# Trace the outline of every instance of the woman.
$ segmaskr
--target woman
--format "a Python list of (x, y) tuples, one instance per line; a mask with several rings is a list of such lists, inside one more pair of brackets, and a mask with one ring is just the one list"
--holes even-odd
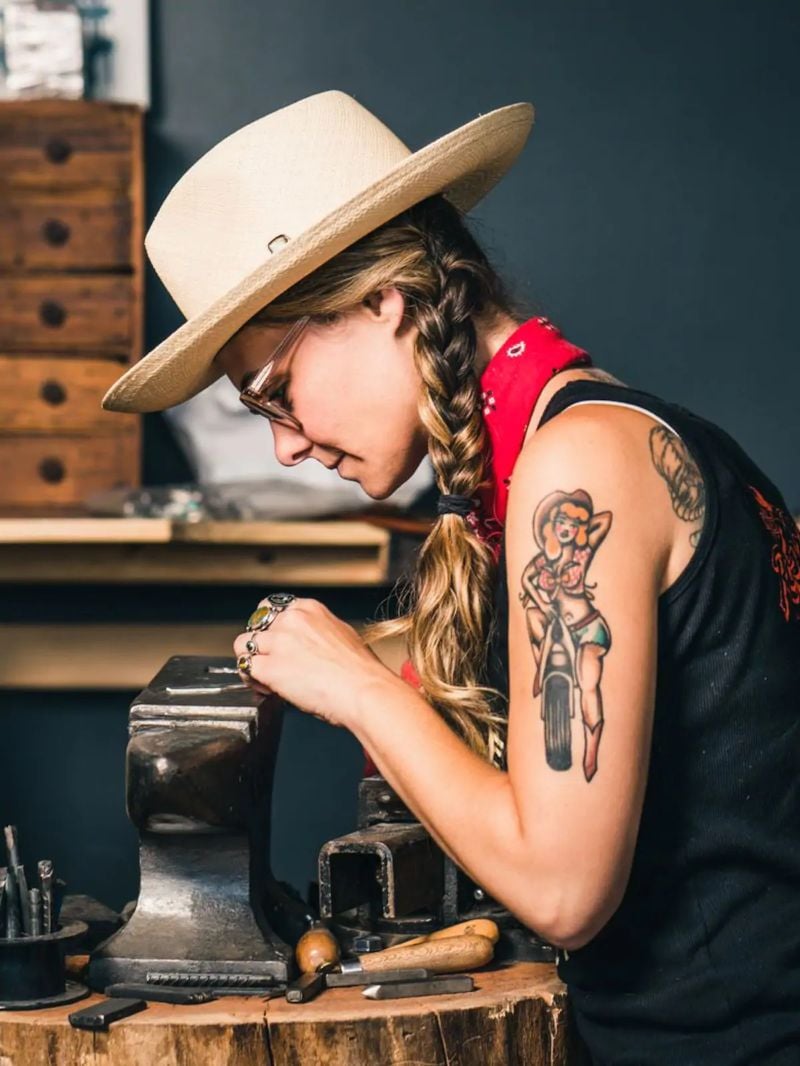
[[(778, 490), (718, 427), (602, 373), (546, 319), (528, 317), (511, 298), (463, 218), (512, 163), (528, 135), (533, 112), (524, 103), (490, 112), (413, 154), (367, 110), (342, 93), (321, 93), (267, 116), (229, 137), (191, 168), (170, 194), (148, 234), (147, 251), (188, 321), (113, 386), (103, 403), (116, 410), (153, 410), (179, 403), (225, 373), (250, 409), (271, 419), (277, 457), (288, 466), (313, 457), (380, 500), (405, 481), (428, 452), (440, 491), (437, 522), (419, 553), (407, 614), (372, 633), (402, 632), (408, 640), (414, 685), (388, 671), (354, 630), (314, 600), (286, 597), (258, 611), (233, 646), (248, 682), (356, 735), (384, 775), (447, 853), (494, 897), (559, 949), (559, 972), (569, 986), (578, 1024), (597, 1064), (782, 1064), (797, 1061), (800, 966), (796, 933), (800, 911), (797, 667), (800, 638), (800, 541)], [(583, 767), (548, 757), (548, 743), (571, 749), (576, 687), (587, 735)]]

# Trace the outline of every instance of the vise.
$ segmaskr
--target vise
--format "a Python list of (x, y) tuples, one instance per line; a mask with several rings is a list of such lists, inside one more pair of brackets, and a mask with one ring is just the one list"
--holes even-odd
[(115, 982), (162, 983), (209, 987), (251, 987), (285, 983), (292, 975), (292, 950), (268, 922), (269, 888), (275, 884), (269, 867), (270, 811), (273, 775), (281, 730), (283, 706), (276, 698), (263, 699), (242, 683), (232, 659), (179, 656), (171, 658), (131, 706), (126, 761), (127, 814), (140, 833), (140, 890), (135, 909), (127, 924), (95, 950), (90, 961), (89, 984), (98, 991)]
[(500, 937), (494, 953), (499, 960), (554, 961), (556, 950), (527, 928), (445, 855), (383, 777), (366, 777), (359, 784), (358, 823), (356, 831), (327, 842), (320, 850), (318, 864), (320, 917), (328, 922), (345, 948), (356, 951), (371, 950), (400, 943), (405, 939), (478, 918), (491, 918), (500, 928)]

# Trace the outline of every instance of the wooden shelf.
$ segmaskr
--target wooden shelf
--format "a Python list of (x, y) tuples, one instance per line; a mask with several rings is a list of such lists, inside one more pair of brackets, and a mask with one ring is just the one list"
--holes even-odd
[(0, 518), (0, 582), (9, 583), (214, 584), (251, 584), (255, 586), (277, 583), (294, 586), (378, 586), (389, 582), (389, 532), (368, 523), (353, 521), (284, 522), (215, 522), (181, 523), (163, 519), (63, 518), (18, 518)]

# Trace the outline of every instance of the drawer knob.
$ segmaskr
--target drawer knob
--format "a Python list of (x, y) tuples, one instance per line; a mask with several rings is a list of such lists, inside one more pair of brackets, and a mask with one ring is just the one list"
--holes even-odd
[(42, 234), (46, 243), (54, 247), (60, 247), (66, 244), (70, 238), (71, 232), (69, 225), (58, 219), (47, 219), (42, 226)]
[(50, 484), (56, 484), (60, 482), (64, 479), (66, 473), (64, 465), (58, 458), (48, 457), (41, 461), (38, 468), (41, 478), (46, 482)]
[(44, 300), (40, 305), (39, 311), (40, 319), (44, 325), (53, 328), (57, 328), (62, 326), (67, 316), (66, 309), (58, 301), (52, 300)]
[(42, 385), (40, 391), (41, 398), (47, 403), (53, 406), (57, 406), (65, 402), (67, 398), (67, 394), (65, 389), (58, 381), (52, 380), (47, 380)]
[(54, 136), (48, 139), (44, 146), (44, 154), (48, 161), (57, 165), (64, 164), (71, 157), (73, 149), (69, 141), (61, 137)]

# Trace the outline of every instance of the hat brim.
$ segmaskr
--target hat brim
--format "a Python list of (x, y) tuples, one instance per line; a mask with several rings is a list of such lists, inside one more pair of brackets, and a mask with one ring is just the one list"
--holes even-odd
[(123, 374), (106, 393), (101, 404), (107, 410), (127, 412), (158, 411), (182, 403), (212, 384), (223, 372), (213, 361), (218, 351), (250, 317), (325, 262), (397, 214), (435, 193), (442, 193), (462, 211), (467, 212), (485, 196), (513, 164), (526, 141), (533, 122), (534, 110), (529, 102), (505, 106), (477, 118), (415, 152), (344, 204), (292, 240), (199, 314), (192, 317)]

